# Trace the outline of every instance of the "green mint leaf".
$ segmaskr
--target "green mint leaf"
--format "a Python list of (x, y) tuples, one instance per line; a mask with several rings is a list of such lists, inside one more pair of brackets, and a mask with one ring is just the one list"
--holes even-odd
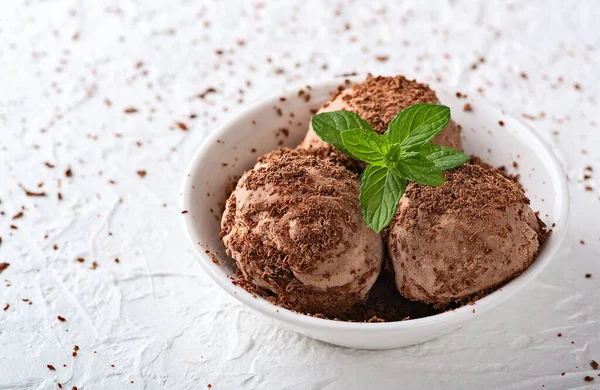
[(350, 130), (366, 130), (373, 131), (370, 125), (356, 114), (348, 111), (335, 111), (331, 112), (321, 113), (312, 116), (311, 121), (312, 127), (316, 134), (324, 141), (330, 144), (351, 157), (354, 157), (347, 149), (344, 144), (341, 137), (341, 133)]
[(397, 161), (399, 161), (403, 153), (402, 149), (400, 145), (401, 144), (392, 144), (386, 156), (386, 160), (383, 166), (390, 167), (394, 166)]
[(341, 133), (342, 140), (346, 148), (355, 158), (373, 165), (381, 166), (385, 165), (386, 157), (390, 149), (391, 145), (388, 139), (372, 131), (358, 130), (347, 130)]
[(419, 148), (419, 153), (425, 157), (443, 171), (453, 169), (461, 166), (471, 158), (467, 155), (457, 150), (451, 148), (430, 143), (427, 143)]
[(371, 229), (378, 233), (389, 225), (398, 207), (398, 203), (406, 188), (407, 184), (407, 180), (401, 177), (395, 172), (384, 167), (369, 165), (361, 176), (360, 195), (360, 205), (364, 220)]
[(441, 170), (432, 162), (418, 152), (404, 152), (400, 159), (392, 168), (398, 175), (411, 181), (430, 186), (438, 186), (444, 184), (444, 178)]
[(385, 134), (389, 139), (391, 143), (400, 143), (404, 150), (414, 150), (433, 139), (437, 134), (441, 132), (448, 123), (450, 119), (450, 110), (447, 106), (419, 103), (406, 108), (401, 112), (391, 121)]

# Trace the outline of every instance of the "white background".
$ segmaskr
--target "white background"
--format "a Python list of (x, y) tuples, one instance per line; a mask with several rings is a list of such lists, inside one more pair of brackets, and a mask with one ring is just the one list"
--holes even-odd
[[(11, 263), (0, 277), (0, 389), (55, 389), (60, 382), (64, 388), (95, 389), (202, 389), (211, 384), (213, 389), (476, 388), (558, 389), (600, 387), (600, 376), (588, 365), (592, 358), (600, 362), (600, 188), (596, 187), (600, 173), (600, 25), (599, 1), (356, 1), (213, 1), (4, 1), (0, 2), (0, 211), (0, 262)], [(352, 71), (406, 75), (422, 81), (440, 81), (464, 91), (473, 99), (484, 97), (514, 113), (535, 116), (529, 121), (561, 158), (570, 183), (572, 211), (567, 238), (559, 254), (541, 276), (501, 307), (452, 334), (421, 345), (393, 351), (356, 351), (326, 345), (283, 329), (228, 297), (202, 272), (180, 227), (179, 188), (186, 165), (196, 148), (215, 127), (249, 103), (293, 83), (321, 80)], [(47, 197), (27, 197), (19, 185), (31, 191), (46, 191)], [(585, 165), (594, 168), (593, 179), (583, 180)], [(217, 90), (203, 99), (196, 97), (211, 86)], [(137, 107), (138, 113), (125, 114), (127, 107)], [(189, 131), (182, 131), (175, 122), (184, 122)], [(72, 356), (74, 344), (80, 347), (77, 358)], [(585, 375), (595, 376), (595, 382), (584, 382)], [(24, 217), (12, 221), (23, 206)]]

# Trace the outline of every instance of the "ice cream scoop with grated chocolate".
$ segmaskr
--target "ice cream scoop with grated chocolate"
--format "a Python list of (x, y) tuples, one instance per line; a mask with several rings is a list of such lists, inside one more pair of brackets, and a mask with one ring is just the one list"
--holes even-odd
[(498, 170), (468, 164), (445, 173), (445, 184), (436, 188), (410, 183), (399, 204), (398, 210), (389, 227), (387, 241), (387, 246), (394, 270), (397, 287), (404, 298), (442, 306), (454, 301), (461, 301), (500, 286), (524, 271), (531, 263), (546, 235), (545, 226), (529, 206), (529, 200), (520, 186), (504, 177)]
[(379, 274), (383, 259), (383, 244), (381, 238), (364, 223), (359, 204), (359, 183), (355, 175), (339, 165), (299, 151), (281, 149), (262, 156), (251, 170), (244, 173), (227, 202), (221, 225), (221, 236), (228, 253), (235, 261), (243, 279), (271, 297), (276, 304), (298, 311), (334, 317), (365, 300)]
[[(400, 75), (392, 77), (379, 76), (375, 77), (369, 74), (364, 82), (338, 92), (329, 102), (325, 103), (318, 113), (342, 110), (354, 112), (369, 123), (377, 133), (382, 134), (387, 130), (387, 126), (397, 114), (407, 107), (419, 103), (439, 104), (436, 94), (428, 85), (419, 83), (414, 80), (410, 80)], [(307, 135), (299, 147), (321, 158), (325, 158), (345, 166), (356, 172), (360, 164), (347, 156), (329, 144), (320, 139), (310, 126)], [(459, 126), (451, 120), (447, 127), (432, 141), (437, 144), (462, 150), (461, 131)]]

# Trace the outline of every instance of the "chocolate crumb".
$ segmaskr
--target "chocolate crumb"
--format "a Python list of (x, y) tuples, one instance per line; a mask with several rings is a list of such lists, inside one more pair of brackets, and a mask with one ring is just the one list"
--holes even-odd
[(187, 131), (188, 129), (187, 125), (185, 123), (181, 122), (176, 122), (176, 124), (180, 130)]
[(7, 302), (5, 306), (3, 309), (3, 311), (7, 311), (9, 308), (10, 306)]
[(220, 264), (218, 259), (216, 255), (210, 251), (209, 250), (205, 250), (205, 253), (210, 256), (212, 261), (216, 264)]
[(9, 263), (3, 262), (4, 263), (0, 263), (0, 273), (1, 273), (7, 269), (10, 265)]
[(98, 265), (96, 261), (93, 261), (92, 263), (92, 267), (91, 265), (90, 269), (94, 270), (96, 269)]
[(463, 108), (463, 111), (467, 112), (471, 112), (473, 109), (471, 104), (470, 103), (466, 103)]
[(583, 245), (585, 245), (585, 241), (584, 240), (580, 240), (580, 244)]
[(586, 273), (585, 276), (585, 278), (589, 278), (588, 279), (592, 277), (592, 274), (590, 273)]
[(9, 227), (14, 230), (16, 230), (19, 228), (15, 225), (12, 225), (12, 223)]
[(207, 388), (212, 388), (212, 386), (209, 382), (209, 384), (207, 384)]
[(563, 376), (567, 373), (563, 372), (562, 371), (561, 376)]
[(558, 337), (562, 337), (562, 333), (558, 333), (557, 336)]
[(47, 195), (46, 192), (42, 191), (43, 192), (36, 192), (30, 191), (26, 189), (22, 186), (20, 186), (27, 196), (32, 197), (44, 197)]
[(57, 384), (60, 389), (62, 389), (63, 388), (61, 383), (59, 383)]
[(203, 92), (197, 95), (198, 98), (203, 99), (209, 94), (211, 93), (215, 93), (217, 92), (215, 88), (211, 87), (209, 87)]
[(600, 366), (599, 363), (594, 360), (591, 360), (590, 365), (594, 370), (597, 370), (599, 367)]
[(59, 315), (58, 317), (57, 315), (57, 319), (61, 322), (66, 322), (67, 320), (63, 317)]
[(389, 60), (389, 56), (385, 55), (379, 55), (375, 57), (376, 60), (380, 62), (387, 62)]
[(84, 258), (80, 257), (75, 260), (78, 262), (82, 263), (86, 260)]
[(147, 172), (144, 170), (138, 170), (136, 173), (142, 178), (143, 178), (146, 176)]
[(50, 371), (56, 371), (55, 367), (52, 365), (48, 364), (47, 367)]
[(73, 173), (72, 174), (72, 169), (69, 167), (65, 172), (65, 176), (68, 177), (72, 177)]
[(49, 162), (44, 162), (44, 165), (49, 168), (54, 168), (55, 166)]
[(590, 382), (595, 380), (596, 379), (590, 376), (585, 376), (584, 379), (586, 382)]
[(180, 213), (183, 214), (189, 213), (188, 212), (188, 210), (184, 210)]
[(580, 84), (579, 83), (575, 83), (574, 86), (574, 87), (576, 90), (580, 90), (581, 88)]
[(593, 191), (593, 187), (589, 185), (586, 185), (585, 187), (585, 191)]
[(498, 122), (500, 126), (504, 126), (505, 125), (503, 121), (499, 120), (501, 121), (498, 121)]
[(138, 109), (134, 107), (126, 107), (124, 110), (124, 111), (126, 114), (130, 114), (137, 113), (138, 111)]
[(63, 198), (62, 193), (60, 192), (58, 192), (57, 194), (57, 198), (60, 202)]

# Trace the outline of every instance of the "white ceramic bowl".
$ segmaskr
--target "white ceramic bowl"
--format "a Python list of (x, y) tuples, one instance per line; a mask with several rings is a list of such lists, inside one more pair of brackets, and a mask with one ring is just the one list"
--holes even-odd
[[(221, 211), (226, 200), (226, 189), (234, 179), (253, 166), (257, 157), (280, 146), (295, 147), (303, 138), (306, 133), (312, 110), (317, 109), (344, 80), (335, 80), (313, 84), (311, 89), (304, 87), (292, 88), (255, 103), (215, 131), (199, 148), (185, 173), (181, 201), (183, 223), (202, 267), (218, 285), (241, 302), (304, 335), (336, 345), (365, 349), (388, 349), (417, 344), (454, 331), (467, 321), (472, 320), (506, 300), (540, 273), (556, 252), (564, 236), (568, 213), (568, 191), (565, 177), (556, 158), (546, 144), (531, 129), (515, 118), (507, 115), (483, 101), (457, 98), (456, 91), (436, 88), (440, 101), (451, 108), (452, 118), (463, 127), (463, 139), (466, 152), (477, 155), (495, 166), (505, 165), (509, 172), (519, 173), (534, 210), (539, 210), (541, 219), (549, 226), (556, 224), (552, 233), (542, 247), (536, 260), (525, 272), (498, 290), (477, 301), (475, 306), (466, 306), (429, 317), (399, 322), (377, 323), (351, 323), (315, 318), (295, 313), (271, 304), (261, 297), (256, 297), (232, 283), (235, 273), (234, 261), (226, 255), (219, 236)], [(467, 101), (474, 107), (470, 113), (462, 109)], [(285, 135), (281, 128), (289, 129), (289, 136)], [(512, 167), (513, 161), (518, 162), (518, 169)], [(305, 101), (306, 93), (311, 95), (310, 101)], [(299, 97), (299, 89), (305, 93)], [(216, 263), (212, 253), (219, 259)]]

